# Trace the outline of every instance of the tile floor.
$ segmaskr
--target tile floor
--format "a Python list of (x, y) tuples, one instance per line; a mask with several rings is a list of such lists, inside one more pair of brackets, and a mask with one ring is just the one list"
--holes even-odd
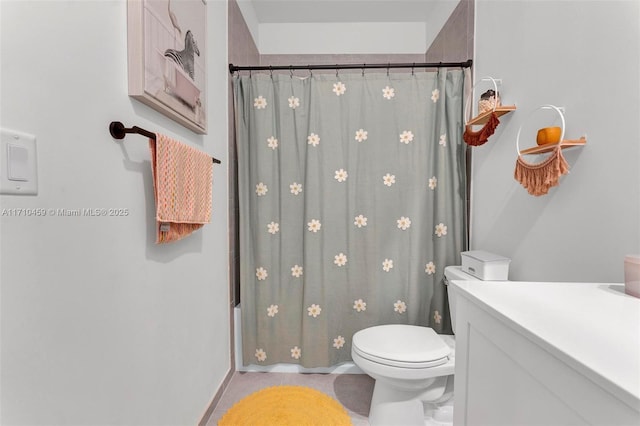
[(280, 385), (294, 385), (311, 387), (323, 392), (339, 401), (348, 411), (354, 426), (369, 426), (367, 419), (374, 384), (374, 380), (365, 374), (314, 374), (280, 373), (235, 372), (228, 386), (220, 400), (206, 426), (216, 426), (218, 421), (233, 404), (250, 394), (263, 388)]

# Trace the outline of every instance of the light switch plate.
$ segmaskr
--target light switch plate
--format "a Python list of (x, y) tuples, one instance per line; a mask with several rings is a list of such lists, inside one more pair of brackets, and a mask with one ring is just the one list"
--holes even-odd
[(0, 131), (0, 194), (31, 195), (37, 195), (38, 190), (37, 171), (37, 163), (36, 140), (36, 136), (2, 128)]

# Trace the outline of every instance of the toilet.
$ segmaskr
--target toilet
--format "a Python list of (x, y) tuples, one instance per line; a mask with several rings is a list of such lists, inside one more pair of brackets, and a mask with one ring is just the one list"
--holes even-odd
[[(351, 355), (355, 364), (375, 380), (374, 390), (369, 413), (369, 422), (371, 426), (393, 425), (398, 426), (452, 425), (453, 415), (453, 378), (455, 363), (455, 336), (437, 334), (434, 330), (428, 327), (399, 324), (372, 326), (353, 334)], [(464, 272), (460, 266), (447, 266), (444, 271), (445, 283), (452, 280), (481, 281), (479, 279)], [(449, 292), (449, 302), (453, 329), (455, 333), (455, 302)]]

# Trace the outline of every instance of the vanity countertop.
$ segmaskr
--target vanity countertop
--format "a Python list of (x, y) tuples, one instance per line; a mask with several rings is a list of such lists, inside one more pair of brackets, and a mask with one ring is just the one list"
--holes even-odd
[(455, 281), (451, 282), (456, 296), (465, 298), (508, 325), (631, 406), (640, 412), (640, 299), (624, 294), (624, 284), (592, 283), (494, 281)]

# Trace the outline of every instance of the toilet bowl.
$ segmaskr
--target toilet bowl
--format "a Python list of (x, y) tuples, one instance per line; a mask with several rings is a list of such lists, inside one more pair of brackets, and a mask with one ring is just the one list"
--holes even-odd
[[(428, 327), (399, 324), (372, 326), (353, 334), (351, 353), (354, 363), (375, 380), (374, 390), (369, 413), (369, 425), (374, 426), (388, 425), (421, 426), (426, 425), (425, 413), (434, 413), (434, 407), (440, 419), (432, 424), (452, 424), (453, 377), (455, 365), (455, 336), (437, 334), (434, 330)], [(466, 273), (458, 266), (450, 266), (445, 269), (445, 281), (454, 280), (479, 281), (478, 279)], [(455, 302), (449, 294), (449, 301), (452, 324), (455, 333)], [(438, 404), (443, 404), (442, 409), (438, 411)]]

